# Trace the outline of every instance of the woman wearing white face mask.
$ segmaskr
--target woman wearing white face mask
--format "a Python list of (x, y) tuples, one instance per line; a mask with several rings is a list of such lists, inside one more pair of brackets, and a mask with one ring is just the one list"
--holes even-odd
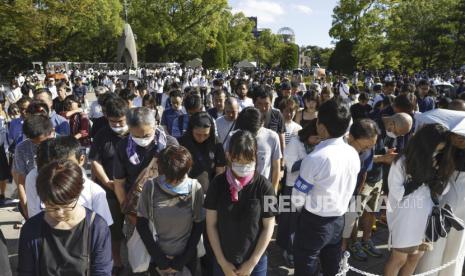
[(224, 173), (216, 177), (212, 182), (207, 192), (204, 206), (207, 210), (207, 227), (208, 237), (216, 259), (212, 275), (248, 275), (261, 276), (267, 274), (267, 258), (265, 251), (270, 241), (273, 232), (275, 211), (277, 213), (277, 200), (270, 182), (256, 171), (257, 142), (250, 132), (239, 130), (231, 137), (228, 154), (229, 164)]
[[(126, 115), (126, 123), (129, 128), (129, 136), (122, 139), (118, 144), (115, 150), (115, 156), (113, 165), (114, 181), (114, 190), (120, 204), (125, 202), (127, 194), (136, 183), (136, 181), (143, 170), (149, 166), (153, 158), (157, 156), (159, 152), (169, 145), (178, 145), (177, 141), (172, 137), (165, 134), (162, 128), (157, 127), (154, 111), (144, 107), (137, 107), (129, 110)], [(129, 218), (135, 225), (135, 213)], [(131, 208), (135, 212), (136, 205)], [(137, 204), (137, 198), (132, 201)]]

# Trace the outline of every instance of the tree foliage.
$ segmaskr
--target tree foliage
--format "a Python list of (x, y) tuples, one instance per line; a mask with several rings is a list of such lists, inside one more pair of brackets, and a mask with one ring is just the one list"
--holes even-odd
[[(45, 62), (54, 59), (71, 59), (78, 60), (82, 58), (96, 58), (103, 59), (111, 57), (115, 51), (108, 48), (116, 47), (108, 41), (114, 41), (121, 32), (122, 28), (122, 21), (120, 15), (122, 7), (118, 0), (69, 0), (65, 1), (47, 0), (18, 0), (14, 1), (4, 1), (0, 7), (0, 51), (9, 51), (13, 58), (19, 54), (37, 60)], [(92, 45), (92, 47), (83, 47), (83, 45)]]
[(281, 68), (290, 70), (298, 67), (299, 51), (299, 46), (295, 44), (288, 44), (283, 47), (281, 55), (280, 66)]
[(329, 34), (336, 40), (350, 40), (353, 44), (352, 54), (355, 58), (358, 66), (372, 69), (386, 67), (418, 70), (419, 69), (443, 69), (457, 66), (464, 62), (465, 38), (465, 0), (421, 0), (413, 1), (391, 0), (341, 0), (333, 11), (333, 24)]

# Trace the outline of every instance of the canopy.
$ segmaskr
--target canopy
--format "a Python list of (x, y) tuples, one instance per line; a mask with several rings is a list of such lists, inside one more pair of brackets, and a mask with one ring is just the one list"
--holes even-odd
[(57, 80), (61, 80), (66, 79), (66, 76), (64, 74), (60, 73), (53, 73), (55, 74), (51, 74), (47, 75), (47, 79), (53, 78), (53, 79)]
[(138, 81), (136, 82), (140, 81), (140, 79), (133, 75), (130, 75), (126, 74), (124, 75), (120, 75), (118, 78), (122, 80), (126, 83), (129, 81)]
[(435, 109), (430, 111), (429, 111), (415, 116), (416, 125), (415, 128), (417, 130), (423, 126), (423, 125), (437, 123), (444, 125), (446, 127), (452, 132), (465, 137), (465, 111), (458, 111), (443, 109)]
[(255, 68), (256, 66), (252, 63), (248, 61), (244, 60), (236, 64), (236, 67), (239, 68)]
[(199, 58), (196, 58), (186, 62), (185, 66), (188, 67), (194, 68), (199, 67), (201, 67), (203, 62), (203, 60)]

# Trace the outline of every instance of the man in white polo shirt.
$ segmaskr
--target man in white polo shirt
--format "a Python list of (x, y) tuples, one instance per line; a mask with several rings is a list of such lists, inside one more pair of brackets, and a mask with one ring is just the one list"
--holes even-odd
[(318, 114), (317, 128), (318, 134), (323, 141), (303, 160), (301, 167), (300, 174), (295, 183), (292, 198), (294, 204), (299, 210), (303, 207), (297, 224), (294, 243), (295, 276), (305, 276), (318, 275), (319, 265), (319, 258), (324, 275), (334, 275), (338, 272), (341, 255), (341, 241), (344, 224), (343, 214), (347, 211), (348, 205), (354, 191), (360, 166), (360, 159), (355, 149), (342, 140), (351, 120), (350, 111), (343, 105), (339, 104), (333, 99), (321, 105)]

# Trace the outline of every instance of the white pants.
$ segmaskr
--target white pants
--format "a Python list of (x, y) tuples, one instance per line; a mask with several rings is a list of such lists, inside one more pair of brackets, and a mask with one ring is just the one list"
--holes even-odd
[[(441, 238), (433, 245), (434, 247), (432, 251), (426, 252), (419, 262), (415, 273), (422, 273), (438, 267), (457, 258), (459, 254), (464, 253), (465, 247), (465, 231), (456, 231), (453, 227), (446, 238)], [(465, 172), (456, 172), (452, 176), (450, 182), (449, 181), (450, 188), (449, 192), (441, 199), (441, 204), (449, 204), (454, 214), (460, 219), (465, 220)], [(461, 276), (464, 260), (462, 257), (456, 263), (437, 273), (430, 275), (447, 276)]]

